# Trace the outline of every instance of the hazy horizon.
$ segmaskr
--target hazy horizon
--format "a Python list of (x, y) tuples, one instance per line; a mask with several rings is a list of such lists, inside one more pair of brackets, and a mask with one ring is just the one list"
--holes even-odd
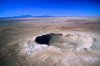
[(100, 7), (100, 1), (96, 0), (0, 0), (0, 17), (10, 17), (17, 16), (26, 15), (39, 16), (43, 15), (52, 16), (100, 16), (100, 10), (99, 5)]

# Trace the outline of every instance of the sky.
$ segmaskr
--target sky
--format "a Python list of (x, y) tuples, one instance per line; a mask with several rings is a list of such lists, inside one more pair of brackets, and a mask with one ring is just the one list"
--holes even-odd
[(52, 16), (100, 16), (100, 6), (99, 8), (100, 4), (100, 1), (98, 0), (0, 0), (0, 17), (11, 17), (15, 16), (28, 15), (39, 16), (43, 15)]

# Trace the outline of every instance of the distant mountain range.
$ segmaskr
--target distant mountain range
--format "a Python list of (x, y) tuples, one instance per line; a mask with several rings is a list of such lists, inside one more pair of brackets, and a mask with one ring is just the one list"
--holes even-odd
[(20, 16), (14, 16), (14, 18), (23, 18), (34, 17), (55, 17), (57, 16), (52, 16), (44, 15), (38, 16), (26, 15), (22, 15)]
[(41, 18), (54, 17), (58, 17), (56, 16), (52, 16), (44, 15), (38, 16), (26, 15), (20, 15), (22, 16), (18, 16), (8, 17), (0, 17), (0, 19), (8, 19), (21, 18)]
[(55, 17), (99, 17), (100, 19), (100, 16), (55, 16), (43, 15), (38, 16), (28, 15), (20, 15), (22, 16), (18, 16), (8, 17), (0, 17), (0, 20), (5, 19), (10, 19), (23, 18), (42, 18)]

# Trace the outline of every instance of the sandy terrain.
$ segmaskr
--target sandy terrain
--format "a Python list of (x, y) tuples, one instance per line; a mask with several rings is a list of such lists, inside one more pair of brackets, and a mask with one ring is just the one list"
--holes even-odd
[(89, 17), (61, 17), (57, 18), (32, 18), (24, 19), (26, 18), (21, 19), (5, 20), (0, 20), (0, 66), (100, 66), (100, 20), (99, 18)]

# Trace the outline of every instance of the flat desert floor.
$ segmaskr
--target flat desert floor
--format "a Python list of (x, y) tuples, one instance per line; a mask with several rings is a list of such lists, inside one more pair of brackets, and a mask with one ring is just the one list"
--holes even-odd
[(0, 22), (0, 66), (100, 66), (100, 19), (95, 17), (53, 17), (51, 18), (29, 18), (11, 19), (1, 19)]

